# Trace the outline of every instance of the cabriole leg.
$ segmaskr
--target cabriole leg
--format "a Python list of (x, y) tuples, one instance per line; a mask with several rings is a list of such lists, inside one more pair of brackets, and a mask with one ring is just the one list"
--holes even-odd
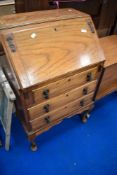
[(90, 116), (90, 110), (88, 110), (84, 112), (81, 114), (81, 119), (83, 123), (86, 123), (88, 119)]
[(31, 143), (30, 147), (31, 151), (35, 152), (35, 150), (36, 152), (38, 148), (36, 142), (35, 141), (31, 141)]

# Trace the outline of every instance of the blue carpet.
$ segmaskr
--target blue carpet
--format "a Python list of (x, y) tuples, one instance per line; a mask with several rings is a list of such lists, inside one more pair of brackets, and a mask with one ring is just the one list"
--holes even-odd
[(63, 175), (117, 175), (117, 92), (110, 95), (97, 102), (95, 108), (92, 113), (91, 117), (86, 124), (82, 124), (78, 116), (65, 120), (60, 124), (36, 138), (39, 148), (37, 152), (31, 152), (29, 148), (29, 143), (26, 138), (24, 131), (20, 123), (17, 118), (13, 117), (12, 133), (11, 144), (11, 148), (10, 152), (5, 152), (4, 148), (0, 149), (0, 175)]

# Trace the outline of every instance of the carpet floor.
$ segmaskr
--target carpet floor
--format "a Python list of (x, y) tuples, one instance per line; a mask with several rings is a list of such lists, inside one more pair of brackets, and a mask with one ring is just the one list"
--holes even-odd
[[(82, 123), (78, 115), (73, 117), (69, 119), (65, 119), (62, 123), (54, 127), (36, 138), (36, 141), (38, 145), (38, 149), (37, 152), (30, 152), (30, 144), (27, 140), (26, 136), (22, 127), (20, 123), (16, 117), (13, 117), (12, 129), (11, 144), (11, 148), (9, 152), (6, 152), (3, 147), (0, 150), (0, 175), (117, 175), (117, 93), (113, 93), (99, 101), (97, 101), (94, 109), (91, 114), (91, 116), (86, 124)], [(0, 128), (0, 134), (3, 138), (3, 132)]]

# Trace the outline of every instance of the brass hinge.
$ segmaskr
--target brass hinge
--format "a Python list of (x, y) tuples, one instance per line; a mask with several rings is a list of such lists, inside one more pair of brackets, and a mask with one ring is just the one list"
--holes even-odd
[(13, 38), (12, 34), (11, 34), (9, 35), (8, 35), (6, 39), (10, 48), (12, 52), (16, 52), (16, 48)]
[(91, 32), (94, 33), (95, 33), (95, 31), (92, 21), (88, 20), (87, 23), (89, 27)]

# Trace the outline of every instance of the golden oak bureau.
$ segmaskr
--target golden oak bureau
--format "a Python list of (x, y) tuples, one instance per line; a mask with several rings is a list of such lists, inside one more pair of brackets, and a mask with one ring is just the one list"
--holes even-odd
[(89, 112), (92, 108), (94, 103), (96, 94), (99, 84), (104, 62), (104, 56), (92, 21), (89, 15), (72, 9), (57, 9), (59, 10), (54, 10), (35, 12), (5, 16), (0, 18), (0, 39), (6, 56), (3, 61), (2, 67), (17, 97), (16, 104), (17, 111), (30, 141), (32, 141), (32, 149), (36, 150), (36, 145), (33, 139), (37, 136), (60, 122), (65, 118), (70, 117), (76, 114), (83, 114), (82, 117), (85, 122)]

